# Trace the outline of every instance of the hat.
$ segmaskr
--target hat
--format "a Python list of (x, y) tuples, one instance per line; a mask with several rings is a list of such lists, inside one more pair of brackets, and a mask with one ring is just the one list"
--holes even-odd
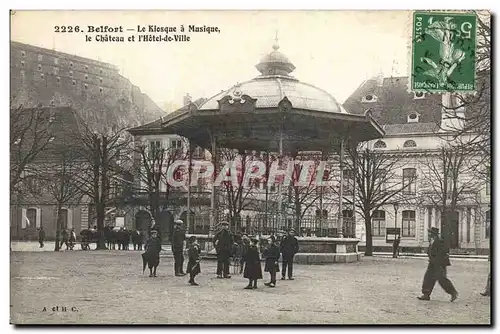
[(188, 242), (192, 242), (196, 240), (196, 236), (192, 235), (194, 236), (190, 236), (188, 240), (190, 241)]
[(181, 224), (185, 223), (181, 220), (179, 219), (175, 221), (175, 224)]
[(151, 229), (151, 233), (157, 233), (159, 232), (155, 229)]
[(295, 233), (296, 232), (294, 228), (292, 228), (288, 231), (290, 232), (294, 232)]
[(230, 224), (226, 221), (222, 221), (221, 224), (222, 225), (228, 225)]
[(439, 229), (435, 227), (432, 227), (428, 229), (428, 231), (429, 233), (439, 235)]

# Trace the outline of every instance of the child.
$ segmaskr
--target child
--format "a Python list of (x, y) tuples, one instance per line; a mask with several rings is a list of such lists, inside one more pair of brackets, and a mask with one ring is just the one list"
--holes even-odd
[(280, 255), (280, 249), (276, 244), (276, 240), (275, 236), (271, 236), (268, 240), (268, 244), (269, 244), (268, 248), (264, 251), (263, 256), (266, 260), (265, 265), (265, 272), (270, 272), (270, 282), (264, 285), (275, 288), (276, 284), (276, 275), (279, 271), (279, 267), (278, 262)]
[(252, 244), (248, 248), (244, 256), (245, 265), (244, 274), (244, 278), (249, 279), (249, 284), (244, 289), (257, 289), (257, 279), (263, 279), (262, 272), (260, 261), (259, 252), (257, 246), (260, 241), (256, 238), (252, 238)]
[(200, 263), (200, 248), (196, 241), (196, 236), (192, 236), (187, 240), (190, 242), (190, 246), (188, 250), (188, 257), (187, 272), (190, 275), (189, 284), (195, 286), (200, 285), (194, 281), (195, 276), (201, 272)]

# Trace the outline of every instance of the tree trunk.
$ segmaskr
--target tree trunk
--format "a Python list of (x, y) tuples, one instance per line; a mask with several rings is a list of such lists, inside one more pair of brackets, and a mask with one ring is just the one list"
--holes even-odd
[(365, 256), (372, 256), (373, 254), (373, 242), (372, 238), (371, 219), (369, 218), (365, 218), (366, 241), (366, 243)]
[(55, 247), (54, 251), (59, 251), (60, 249), (60, 237), (61, 223), (61, 219), (60, 215), (61, 205), (57, 205), (56, 214), (57, 214), (56, 225), (56, 232)]
[(98, 239), (97, 243), (96, 250), (103, 250), (107, 249), (105, 242), (104, 229), (105, 211), (105, 207), (104, 203), (97, 203), (96, 207), (97, 225)]

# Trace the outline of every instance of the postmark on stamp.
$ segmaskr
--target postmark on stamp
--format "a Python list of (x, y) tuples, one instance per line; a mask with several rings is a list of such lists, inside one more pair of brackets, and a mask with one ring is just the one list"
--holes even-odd
[(476, 43), (477, 19), (475, 13), (453, 13), (421, 11), (413, 13), (412, 55), (411, 78), (411, 90), (417, 92), (421, 91), (432, 92), (470, 92), (475, 91), (476, 51)]

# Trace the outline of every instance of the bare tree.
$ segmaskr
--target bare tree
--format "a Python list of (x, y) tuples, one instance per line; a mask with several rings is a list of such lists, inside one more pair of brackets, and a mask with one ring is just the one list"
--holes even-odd
[[(365, 256), (372, 256), (373, 252), (372, 227), (372, 217), (373, 213), (385, 205), (395, 202), (408, 201), (415, 196), (414, 189), (416, 174), (403, 177), (399, 173), (404, 164), (400, 155), (396, 152), (385, 152), (375, 149), (371, 149), (361, 146), (353, 146), (347, 149), (347, 158), (345, 161), (344, 170), (352, 171), (352, 179), (356, 186), (354, 200), (354, 204), (356, 211), (364, 220), (366, 232), (366, 247)], [(346, 203), (352, 205), (352, 197), (347, 195), (344, 199)], [(350, 188), (348, 178), (344, 181)]]
[(455, 213), (459, 205), (464, 202), (474, 202), (476, 201), (480, 180), (475, 177), (473, 171), (475, 164), (471, 158), (471, 155), (474, 151), (462, 145), (458, 145), (454, 146), (447, 144), (435, 152), (429, 154), (422, 163), (424, 176), (422, 182), (422, 190), (421, 192), (422, 200), (431, 204), (439, 210), (441, 214), (442, 222), (441, 220), (442, 235), (447, 242), (449, 246), (454, 246), (452, 241), (453, 235), (452, 225), (457, 223)]
[(96, 249), (106, 249), (104, 238), (104, 224), (106, 213), (106, 207), (114, 203), (113, 199), (110, 195), (114, 191), (111, 186), (123, 181), (120, 176), (128, 166), (127, 165), (130, 155), (130, 139), (124, 129), (114, 130), (108, 130), (106, 133), (93, 131), (87, 124), (82, 122), (79, 131), (74, 136), (79, 148), (78, 153), (78, 158), (82, 161), (81, 170), (77, 175), (78, 179), (78, 185), (84, 195), (88, 196), (94, 206), (99, 238)]
[[(136, 155), (136, 161), (135, 166), (137, 179), (136, 186), (136, 191), (143, 194), (147, 194), (148, 200), (148, 208), (151, 213), (153, 218), (157, 220), (162, 209), (166, 209), (169, 202), (172, 186), (167, 179), (167, 171), (176, 160), (186, 159), (187, 153), (182, 147), (188, 147), (187, 140), (181, 140), (183, 144), (178, 147), (162, 147), (160, 141), (139, 142), (135, 145), (134, 152)], [(178, 168), (174, 174), (175, 179), (182, 178), (186, 172)]]
[(11, 192), (16, 192), (20, 190), (18, 186), (25, 176), (30, 174), (30, 167), (40, 154), (47, 146), (52, 138), (51, 131), (51, 124), (53, 116), (50, 108), (36, 108), (24, 109), (21, 105), (18, 108), (10, 109), (10, 186)]
[[(251, 162), (257, 159), (248, 150), (247, 152), (224, 148), (220, 150), (220, 157), (221, 165), (223, 165), (227, 162), (232, 162), (236, 164), (237, 176), (236, 174), (237, 183), (235, 184), (229, 181), (224, 181), (221, 185), (224, 196), (224, 201), (228, 211), (231, 225), (235, 230), (241, 222), (241, 212), (251, 206), (255, 194), (257, 181), (250, 179), (249, 183), (245, 185), (244, 182), (248, 174), (252, 173), (251, 167)], [(221, 171), (221, 172), (225, 172), (227, 176), (231, 176), (231, 170)]]

